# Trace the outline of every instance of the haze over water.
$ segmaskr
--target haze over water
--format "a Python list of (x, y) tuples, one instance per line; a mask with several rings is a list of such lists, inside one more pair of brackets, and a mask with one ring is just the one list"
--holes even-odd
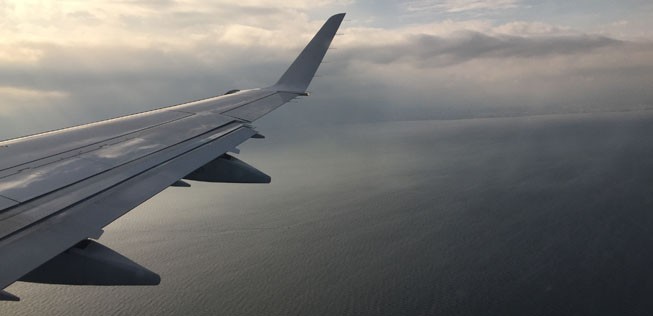
[(169, 188), (107, 228), (100, 241), (162, 275), (162, 285), (155, 287), (75, 287), (17, 284), (7, 289), (23, 298), (21, 303), (1, 303), (2, 315), (370, 315), (649, 315), (653, 310), (652, 292), (653, 207), (653, 112), (636, 112), (441, 121), (410, 121), (299, 129), (260, 129), (269, 138), (241, 145), (241, 158), (272, 176), (272, 185), (207, 184), (192, 182), (193, 188)]

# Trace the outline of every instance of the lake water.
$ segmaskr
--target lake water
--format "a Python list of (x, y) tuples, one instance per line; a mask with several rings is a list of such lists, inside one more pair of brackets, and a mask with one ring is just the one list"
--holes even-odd
[(298, 129), (261, 129), (268, 139), (252, 140), (242, 146), (241, 158), (271, 175), (273, 183), (268, 185), (205, 184), (193, 182), (193, 188), (170, 188), (108, 227), (100, 241), (162, 275), (162, 284), (155, 287), (69, 287), (17, 283), (7, 290), (24, 298), (20, 303), (0, 303), (0, 315), (516, 315), (652, 315), (653, 309), (653, 116), (651, 112), (593, 114), (448, 121), (412, 121)]

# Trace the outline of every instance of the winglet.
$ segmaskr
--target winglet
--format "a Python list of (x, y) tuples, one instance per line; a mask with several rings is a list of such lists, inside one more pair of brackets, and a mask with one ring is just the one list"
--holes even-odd
[(316, 72), (340, 25), (344, 18), (345, 13), (340, 13), (330, 17), (291, 65), (281, 77), (275, 85), (269, 88), (281, 91), (291, 91), (299, 93), (305, 92)]

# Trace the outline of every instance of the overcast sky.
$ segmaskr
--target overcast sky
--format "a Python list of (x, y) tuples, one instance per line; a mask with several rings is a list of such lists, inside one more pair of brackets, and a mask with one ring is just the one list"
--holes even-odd
[(383, 120), (434, 119), (511, 114), (641, 109), (653, 106), (653, 1), (635, 0), (524, 1), (516, 0), (371, 1), (365, 0), (264, 1), (256, 0), (224, 1), (175, 0), (55, 1), (0, 0), (0, 139), (212, 96), (233, 89), (265, 86), (274, 82), (324, 21), (333, 13), (348, 12), (340, 33), (310, 89), (314, 95), (298, 104), (292, 104), (264, 119), (261, 124), (281, 126), (293, 119), (299, 124), (324, 124)]

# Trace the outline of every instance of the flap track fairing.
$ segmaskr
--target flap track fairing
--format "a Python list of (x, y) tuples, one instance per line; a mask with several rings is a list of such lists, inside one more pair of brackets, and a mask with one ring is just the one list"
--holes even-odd
[(183, 179), (207, 182), (234, 183), (271, 183), (271, 177), (242, 161), (228, 154), (223, 154), (218, 158), (199, 168), (185, 177)]
[(20, 281), (49, 284), (78, 285), (99, 285), (108, 286), (131, 285), (158, 285), (160, 281), (160, 276), (107, 247), (93, 240), (87, 239), (74, 246), (22, 277)]

